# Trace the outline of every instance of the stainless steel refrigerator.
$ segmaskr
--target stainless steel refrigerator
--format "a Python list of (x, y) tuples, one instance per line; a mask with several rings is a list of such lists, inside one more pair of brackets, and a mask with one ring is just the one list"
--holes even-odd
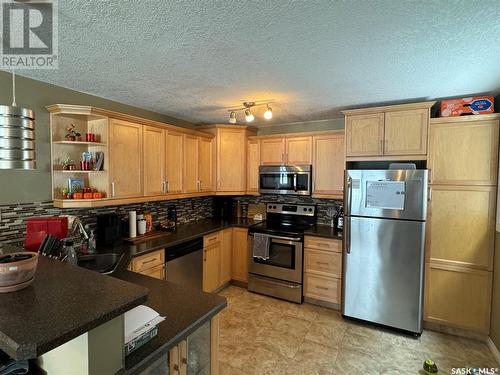
[(425, 230), (427, 209), (427, 170), (400, 170), (346, 170), (346, 179), (344, 234), (343, 303), (342, 311), (344, 316), (368, 321), (418, 334), (422, 332), (423, 303)]

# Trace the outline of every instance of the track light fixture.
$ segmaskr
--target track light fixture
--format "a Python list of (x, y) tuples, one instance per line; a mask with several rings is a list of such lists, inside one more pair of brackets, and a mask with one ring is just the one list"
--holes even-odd
[(236, 116), (236, 111), (243, 111), (245, 116), (245, 121), (249, 123), (250, 122), (254, 121), (255, 117), (250, 109), (253, 107), (266, 105), (267, 107), (264, 113), (263, 117), (267, 120), (271, 120), (273, 116), (272, 109), (269, 104), (275, 101), (267, 100), (262, 102), (244, 102), (243, 107), (230, 109), (228, 111), (230, 114), (228, 122), (231, 124), (236, 124), (237, 121)]

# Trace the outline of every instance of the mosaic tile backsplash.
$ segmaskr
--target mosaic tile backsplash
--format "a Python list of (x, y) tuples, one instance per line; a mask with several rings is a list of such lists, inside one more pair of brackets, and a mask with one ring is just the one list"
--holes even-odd
[[(51, 201), (20, 204), (0, 205), (0, 248), (5, 244), (12, 244), (19, 245), (24, 241), (25, 233), (25, 220), (31, 217), (41, 216), (75, 215), (81, 219), (84, 225), (89, 224), (92, 229), (96, 224), (96, 215), (106, 213), (115, 212), (126, 218), (129, 211), (135, 210), (152, 213), (155, 226), (160, 221), (167, 218), (167, 208), (171, 205), (176, 205), (178, 224), (193, 222), (202, 219), (213, 217), (213, 197), (194, 198), (144, 203), (88, 209), (64, 209), (54, 208)], [(299, 196), (281, 195), (263, 195), (261, 196), (244, 196), (232, 198), (239, 201), (245, 206), (250, 203), (263, 203), (272, 202), (306, 204), (315, 204), (317, 208), (317, 222), (323, 224), (329, 224), (330, 220), (326, 212), (329, 206), (343, 204), (338, 201)]]
[(213, 216), (213, 197), (202, 197), (195, 198), (144, 203), (88, 209), (64, 209), (54, 208), (51, 201), (22, 204), (0, 205), (0, 248), (5, 244), (19, 244), (24, 241), (25, 233), (25, 223), (26, 219), (36, 216), (45, 216), (72, 215), (78, 216), (82, 221), (84, 225), (89, 224), (92, 229), (96, 224), (96, 215), (106, 213), (115, 212), (124, 217), (127, 217), (129, 211), (135, 210), (152, 213), (154, 224), (167, 218), (167, 208), (172, 205), (176, 205), (178, 223), (187, 223)]

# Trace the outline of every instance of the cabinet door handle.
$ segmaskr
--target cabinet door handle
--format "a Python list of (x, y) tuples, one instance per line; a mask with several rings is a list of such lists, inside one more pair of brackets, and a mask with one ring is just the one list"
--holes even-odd
[(431, 202), (432, 200), (432, 188), (430, 187), (428, 187), (428, 201)]
[(166, 193), (169, 193), (169, 181), (166, 181)]
[(162, 184), (162, 193), (166, 193), (166, 181), (163, 181)]
[(115, 184), (113, 181), (111, 184), (111, 188), (112, 192), (111, 193), (112, 197), (115, 197)]
[(432, 169), (428, 169), (428, 182), (431, 183), (432, 183)]

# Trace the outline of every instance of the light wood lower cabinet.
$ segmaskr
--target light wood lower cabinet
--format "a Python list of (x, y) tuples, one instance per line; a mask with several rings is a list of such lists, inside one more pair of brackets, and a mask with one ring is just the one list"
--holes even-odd
[(208, 292), (212, 292), (218, 288), (220, 284), (220, 279), (221, 247), (221, 243), (222, 242), (218, 241), (210, 245), (204, 247), (203, 268), (203, 291)]
[(218, 375), (219, 345), (219, 318), (217, 314), (212, 320), (205, 323), (193, 333), (169, 350), (168, 369), (170, 375), (188, 375), (207, 374)]
[(427, 321), (473, 331), (485, 334), (489, 333), (492, 283), (492, 272), (482, 271), (453, 266), (439, 265), (428, 263), (426, 267), (426, 280), (427, 288), (425, 296), (425, 320)]
[(143, 255), (133, 258), (130, 263), (128, 268), (130, 271), (138, 273), (155, 278), (164, 280), (166, 279), (165, 256), (165, 249), (161, 249), (156, 251)]
[(232, 239), (232, 279), (235, 280), (246, 283), (248, 282), (248, 264), (249, 260), (248, 247), (248, 228), (233, 228)]
[(304, 297), (315, 300), (337, 305), (341, 304), (342, 254), (342, 244), (341, 240), (332, 239), (310, 236), (305, 236), (304, 263)]
[(110, 171), (109, 170), (111, 198), (119, 198), (138, 197), (143, 195), (143, 180), (142, 169), (143, 165), (142, 140), (142, 125), (130, 122), (112, 119), (110, 123), (109, 135)]
[(305, 291), (304, 293), (305, 297), (312, 298), (317, 300), (339, 305), (341, 304), (341, 279), (329, 277), (321, 276), (307, 272), (304, 272), (304, 287)]
[(222, 285), (227, 283), (231, 280), (232, 274), (232, 236), (233, 228), (227, 228), (222, 231), (222, 239), (221, 256), (220, 263), (221, 263), (219, 284)]

